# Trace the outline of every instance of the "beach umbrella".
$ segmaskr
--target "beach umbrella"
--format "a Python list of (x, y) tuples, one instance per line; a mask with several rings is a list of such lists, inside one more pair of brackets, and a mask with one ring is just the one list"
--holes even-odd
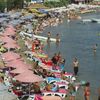
[[(16, 41), (7, 36), (4, 36), (0, 37), (0, 38), (2, 42), (11, 43), (16, 43)], [(4, 34), (6, 34), (5, 32)]]
[(38, 11), (42, 13), (49, 14), (47, 13), (49, 12), (44, 9), (39, 9)]
[(20, 55), (11, 51), (1, 54), (1, 58), (2, 57), (4, 61), (8, 61), (13, 60), (20, 58)]
[(26, 71), (29, 71), (27, 67), (20, 67), (13, 70), (9, 72), (12, 73), (17, 73), (15, 74), (19, 73), (22, 73)]
[(4, 18), (0, 18), (0, 23), (4, 23), (2, 22), (7, 21), (10, 19)]
[(2, 46), (9, 49), (12, 48), (20, 48), (17, 44), (13, 43), (7, 43)]
[(15, 35), (17, 33), (15, 31), (10, 28), (6, 28), (5, 30), (5, 34), (8, 35)]
[(26, 15), (22, 17), (20, 18), (24, 20), (30, 19), (28, 20), (30, 20), (35, 16), (33, 14), (30, 14)]
[(0, 17), (6, 17), (10, 15), (7, 13), (0, 13)]
[(12, 14), (9, 16), (12, 18), (18, 18), (23, 14), (21, 12), (17, 12)]
[(13, 20), (8, 23), (15, 26), (24, 22), (23, 20), (17, 19), (18, 20)]
[(13, 26), (9, 24), (9, 25), (6, 26), (14, 31), (16, 31), (16, 30)]
[(14, 77), (15, 79), (21, 82), (33, 83), (34, 82), (39, 82), (43, 81), (43, 78), (37, 75), (33, 74), (33, 72), (31, 71), (25, 71), (25, 72), (18, 75)]
[(18, 60), (13, 60), (15, 61), (7, 62), (7, 64), (5, 64), (5, 66), (15, 68), (19, 68), (23, 67), (26, 68), (31, 69), (31, 66), (30, 65), (25, 63), (25, 62)]
[(58, 96), (44, 96), (40, 98), (42, 98), (42, 100), (62, 100), (62, 98)]

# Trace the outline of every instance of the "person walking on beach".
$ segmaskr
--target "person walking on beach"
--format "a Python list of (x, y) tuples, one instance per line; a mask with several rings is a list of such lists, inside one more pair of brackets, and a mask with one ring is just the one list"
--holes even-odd
[(90, 83), (88, 81), (85, 85), (84, 92), (84, 96), (85, 100), (90, 100)]
[(79, 60), (78, 62), (77, 58), (74, 58), (73, 62), (74, 74), (76, 77), (79, 69)]

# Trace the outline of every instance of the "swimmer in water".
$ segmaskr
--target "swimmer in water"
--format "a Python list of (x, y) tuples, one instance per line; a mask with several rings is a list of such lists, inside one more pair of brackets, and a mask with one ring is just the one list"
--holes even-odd
[(97, 49), (97, 45), (96, 43), (93, 47), (93, 52), (96, 53)]
[(56, 34), (56, 42), (60, 42), (60, 38), (59, 34)]

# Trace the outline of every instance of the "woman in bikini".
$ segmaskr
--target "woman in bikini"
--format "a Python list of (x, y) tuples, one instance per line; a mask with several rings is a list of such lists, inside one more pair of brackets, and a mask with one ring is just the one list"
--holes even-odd
[(90, 83), (88, 82), (85, 84), (84, 93), (85, 100), (90, 100)]

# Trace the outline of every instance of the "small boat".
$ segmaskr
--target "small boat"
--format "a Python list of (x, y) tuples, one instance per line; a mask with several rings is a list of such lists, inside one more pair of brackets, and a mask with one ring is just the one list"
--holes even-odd
[(100, 23), (100, 19), (93, 18), (92, 20), (91, 18), (91, 22), (93, 22)]
[[(47, 41), (47, 37), (36, 35), (27, 33), (23, 31), (22, 30), (19, 34), (22, 36), (24, 36), (24, 35), (29, 37), (32, 38), (32, 37), (35, 38), (39, 38), (37, 39), (44, 41), (42, 40)], [(54, 38), (50, 38), (51, 43), (52, 42), (56, 42), (56, 39)]]
[(83, 19), (82, 21), (83, 23), (90, 22), (91, 22), (91, 19)]

